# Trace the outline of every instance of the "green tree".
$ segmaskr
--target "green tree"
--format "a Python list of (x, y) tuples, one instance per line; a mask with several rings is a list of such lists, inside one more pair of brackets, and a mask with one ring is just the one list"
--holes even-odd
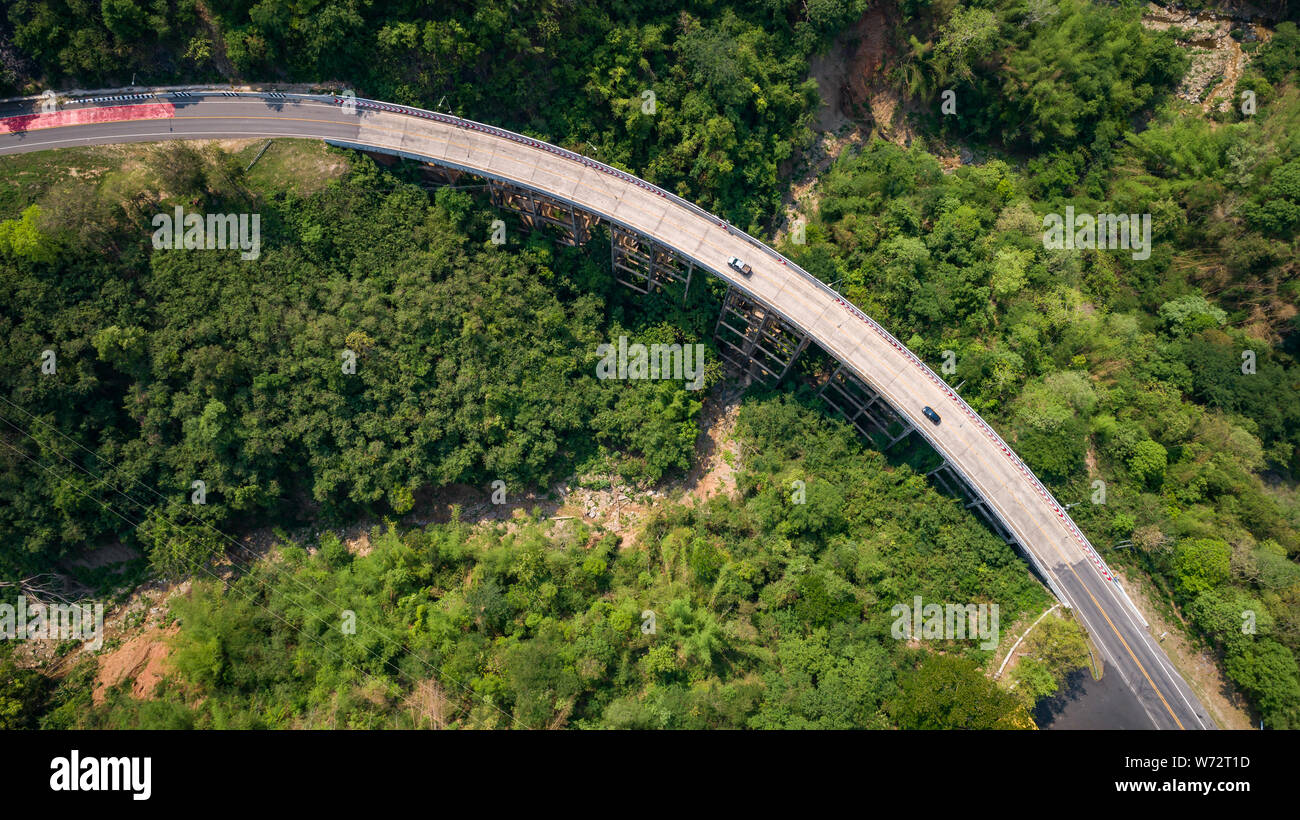
[(49, 264), (55, 262), (58, 257), (59, 245), (55, 238), (41, 228), (41, 208), (34, 204), (24, 209), (20, 217), (16, 219), (0, 221), (0, 253), (34, 262)]
[(1034, 728), (1033, 722), (1022, 704), (983, 675), (972, 661), (952, 655), (932, 655), (902, 672), (898, 679), (898, 693), (887, 703), (889, 712), (899, 727), (905, 729), (1019, 729)]
[(1173, 560), (1178, 587), (1184, 595), (1190, 597), (1200, 593), (1215, 590), (1228, 580), (1230, 573), (1231, 547), (1225, 542), (1214, 537), (1182, 540), (1175, 547)]
[(1158, 486), (1163, 482), (1167, 465), (1167, 451), (1165, 447), (1157, 442), (1147, 439), (1136, 443), (1128, 460), (1129, 469), (1135, 480), (1145, 486)]

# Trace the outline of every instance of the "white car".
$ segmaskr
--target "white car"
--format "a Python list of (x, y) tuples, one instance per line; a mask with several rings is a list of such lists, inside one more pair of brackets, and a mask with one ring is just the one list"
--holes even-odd
[(744, 276), (748, 277), (752, 275), (753, 271), (751, 266), (742, 262), (739, 258), (734, 256), (729, 258), (728, 263), (729, 266)]

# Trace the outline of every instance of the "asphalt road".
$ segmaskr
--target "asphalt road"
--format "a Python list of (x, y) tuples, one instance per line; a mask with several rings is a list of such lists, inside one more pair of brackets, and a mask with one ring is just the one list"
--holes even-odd
[[(185, 97), (162, 95), (148, 99), (64, 104), (61, 111), (172, 103), (171, 115), (156, 119), (83, 123), (40, 128), (40, 117), (25, 132), (0, 134), (0, 155), (72, 146), (174, 139), (222, 139), (272, 137), (325, 139), (418, 157), (545, 192), (663, 243), (772, 307), (875, 388), (965, 477), (1030, 554), (1039, 570), (1087, 628), (1104, 661), (1106, 673), (1119, 675), (1155, 728), (1215, 728), (1215, 724), (1149, 632), (1140, 615), (1066, 513), (1001, 440), (941, 379), (871, 320), (775, 253), (713, 216), (635, 179), (545, 145), (482, 126), (382, 109), (365, 100), (349, 111), (329, 97), (236, 95), (216, 91)], [(733, 255), (752, 265), (754, 273), (748, 280), (729, 269), (727, 259)], [(33, 111), (30, 103), (0, 108), (0, 118)], [(927, 404), (943, 416), (936, 427), (921, 414)]]

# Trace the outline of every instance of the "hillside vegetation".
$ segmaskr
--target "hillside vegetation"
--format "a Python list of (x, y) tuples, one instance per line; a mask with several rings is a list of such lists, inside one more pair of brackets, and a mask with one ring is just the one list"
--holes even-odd
[[(1149, 90), (1132, 97), (1124, 86), (1178, 61), (1126, 12), (1064, 4), (1053, 18), (1005, 40), (991, 38), (958, 69), (944, 69), (944, 42), (980, 12), (954, 12), (926, 59), (952, 75), (963, 110), (979, 112), (958, 121), (978, 138), (1051, 146), (1022, 163), (997, 158), (948, 173), (920, 140), (907, 149), (879, 139), (847, 153), (822, 177), (806, 244), (784, 248), (798, 261), (845, 293), (936, 367), (950, 360), (965, 398), (996, 425), (1063, 502), (1084, 502), (1070, 512), (1101, 548), (1120, 545), (1106, 560), (1145, 571), (1224, 662), (1224, 669), (1275, 728), (1300, 726), (1300, 566), (1300, 508), (1293, 485), (1300, 461), (1300, 326), (1297, 322), (1296, 244), (1300, 229), (1300, 93), (1294, 84), (1300, 44), (1295, 24), (1285, 22), (1259, 50), (1238, 89), (1256, 91), (1257, 113), (1210, 120), (1174, 101), (1155, 107), (1141, 131), (1123, 125), (1135, 109), (1153, 98)], [(1124, 250), (1048, 250), (1043, 239), (1046, 214), (1064, 215), (1068, 206), (1081, 214), (1151, 214), (1150, 258)], [(1026, 97), (999, 91), (1017, 65), (1034, 62), (1053, 78)], [(1116, 119), (1080, 120), (1051, 139), (1034, 130), (1010, 131), (997, 124), (1033, 108), (1030, 120), (1064, 130), (1073, 111)], [(1118, 47), (1113, 64), (1093, 36), (1147, 42), (1142, 48)], [(931, 135), (940, 142), (959, 129), (949, 124)], [(1165, 56), (1130, 63), (1144, 48)], [(995, 17), (984, 21), (1006, 34), (1008, 21)], [(1082, 54), (1096, 64), (1074, 66)]]
[[(1048, 598), (1013, 551), (907, 468), (891, 469), (848, 428), (790, 400), (776, 398), (744, 405), (737, 432), (748, 455), (738, 503), (716, 495), (705, 506), (662, 505), (633, 545), (582, 524), (524, 517), (512, 524), (472, 528), (457, 521), (409, 531), (377, 529), (365, 557), (354, 555), (333, 535), (312, 544), (288, 544), (228, 585), (200, 575), (191, 594), (173, 599), (171, 614), (181, 622), (170, 660), (173, 670), (156, 697), (142, 702), (120, 687), (98, 708), (90, 698), (96, 663), (87, 659), (56, 688), (29, 701), (30, 719), (45, 727), (274, 728), (474, 727), (479, 728), (1031, 728), (1032, 692), (1008, 693), (980, 673), (989, 653), (966, 641), (931, 642), (932, 652), (892, 638), (892, 605), (916, 594), (930, 600), (998, 603), (1004, 623), (1044, 607)], [(1057, 636), (1036, 670), (1049, 689), (1079, 660), (1069, 650), (1077, 630)], [(807, 503), (790, 503), (791, 480), (806, 483)], [(353, 613), (355, 636), (339, 627)]]
[[(1071, 632), (1051, 669), (1028, 663), (1011, 695), (987, 681), (987, 656), (965, 644), (936, 652), (888, 639), (888, 607), (915, 594), (1000, 604), (1009, 615), (1041, 611), (1046, 597), (1012, 553), (902, 464), (889, 467), (791, 385), (745, 403), (740, 434), (750, 450), (738, 504), (660, 505), (638, 543), (533, 522), (498, 532), (454, 524), (382, 531), (366, 557), (308, 539), (223, 586), (201, 582), (223, 545), (197, 519), (235, 532), (270, 522), (342, 524), (366, 515), (398, 517), (452, 482), (540, 490), (577, 474), (615, 472), (646, 487), (690, 466), (701, 398), (675, 382), (602, 382), (594, 378), (595, 345), (628, 333), (649, 341), (706, 341), (717, 313), (716, 288), (702, 284), (685, 308), (666, 298), (634, 302), (612, 282), (602, 248), (555, 249), (541, 239), (489, 245), (486, 200), (466, 191), (425, 192), (404, 169), (384, 173), (359, 156), (337, 182), (301, 192), (244, 174), (243, 163), (215, 148), (163, 145), (139, 167), (59, 179), (28, 165), (0, 195), (0, 320), (5, 368), (0, 490), (1, 573), (43, 572), (83, 547), (121, 540), (142, 547), (162, 575), (200, 574), (194, 595), (177, 603), (176, 670), (160, 700), (119, 698), (81, 718), (86, 670), (56, 686), (7, 671), (25, 725), (1018, 726), (1079, 655)], [(1300, 31), (1280, 21), (1266, 42), (1242, 39), (1250, 61), (1229, 111), (1206, 114), (1172, 94), (1189, 63), (1178, 32), (1149, 29), (1137, 3), (905, 0), (880, 6), (889, 32), (876, 87), (913, 114), (909, 145), (868, 133), (817, 179), (804, 241), (783, 250), (842, 291), (949, 378), (1045, 480), (1112, 564), (1126, 569), (1209, 654), (1269, 728), (1300, 727), (1300, 378), (1296, 256), (1300, 219)], [(818, 98), (808, 61), (867, 11), (867, 2), (633, 4), (541, 3), (514, 11), (477, 4), (156, 0), (17, 0), (8, 7), (5, 81), (14, 93), (42, 88), (221, 79), (320, 81), (514, 127), (625, 167), (765, 236), (810, 145)], [(175, 207), (262, 214), (261, 260), (151, 250), (149, 218)], [(1150, 250), (1049, 250), (1043, 219), (1066, 212), (1150, 216)], [(351, 642), (335, 629), (339, 608), (297, 599), (302, 585), (348, 602), (372, 637)], [(210, 500), (197, 510), (186, 502), (195, 478), (207, 480)], [(807, 481), (809, 504), (783, 504), (793, 480)], [(795, 375), (815, 380), (826, 360), (807, 355)], [(132, 482), (162, 489), (161, 498), (123, 498)], [(641, 632), (641, 611), (659, 613), (657, 637)], [(355, 376), (339, 370), (342, 350), (359, 353)], [(41, 354), (57, 352), (58, 376), (41, 374)]]

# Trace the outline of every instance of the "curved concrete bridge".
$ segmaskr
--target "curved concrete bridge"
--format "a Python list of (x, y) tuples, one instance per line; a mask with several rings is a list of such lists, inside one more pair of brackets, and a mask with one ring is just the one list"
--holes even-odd
[[(1081, 619), (1102, 655), (1108, 672), (1120, 675), (1156, 728), (1213, 728), (1215, 724), (1149, 632), (1144, 620), (1068, 513), (997, 433), (915, 354), (836, 292), (765, 245), (696, 206), (630, 174), (548, 143), (484, 124), (410, 107), (347, 97), (272, 92), (161, 88), (123, 92), (89, 92), (53, 103), (36, 99), (10, 101), (0, 112), (0, 155), (70, 146), (174, 139), (307, 138), (404, 157), (489, 179), (495, 202), (519, 210), (529, 224), (554, 224), (573, 242), (584, 241), (594, 220), (611, 223), (614, 268), (620, 279), (640, 291), (689, 274), (697, 264), (727, 282), (730, 289), (718, 327), (719, 347), (728, 358), (761, 379), (779, 379), (811, 340), (841, 363), (822, 395), (862, 430), (916, 432), (946, 460), (934, 476), (968, 500), (1005, 539), (1018, 545), (1058, 598)], [(752, 276), (745, 277), (727, 265), (733, 255), (752, 266)], [(943, 417), (936, 426), (922, 414), (928, 405)]]

